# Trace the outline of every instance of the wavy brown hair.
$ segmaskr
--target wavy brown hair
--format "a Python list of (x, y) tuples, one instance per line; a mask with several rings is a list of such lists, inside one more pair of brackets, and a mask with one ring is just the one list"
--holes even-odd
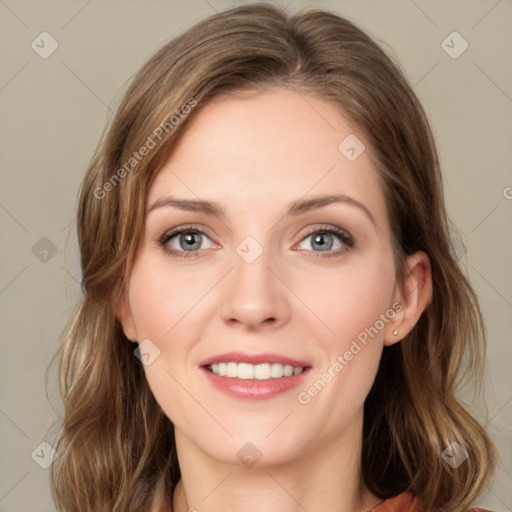
[[(411, 332), (400, 342), (384, 349), (378, 374), (364, 405), (362, 472), (364, 483), (382, 500), (408, 490), (419, 496), (426, 511), (463, 512), (474, 502), (495, 470), (497, 455), (489, 436), (456, 395), (459, 385), (469, 382), (479, 392), (485, 358), (485, 331), (475, 294), (458, 264), (444, 203), (441, 176), (434, 141), (425, 113), (399, 67), (371, 38), (345, 18), (323, 10), (292, 12), (267, 4), (253, 4), (227, 10), (203, 20), (163, 47), (145, 63), (131, 82), (89, 166), (81, 188), (77, 224), (81, 255), (83, 300), (67, 328), (58, 353), (61, 393), (64, 405), (62, 424), (55, 443), (59, 456), (52, 468), (50, 484), (59, 511), (119, 512), (147, 510), (158, 481), (163, 478), (168, 502), (180, 475), (172, 424), (157, 404), (146, 381), (142, 364), (134, 355), (134, 345), (127, 340), (115, 315), (117, 301), (125, 286), (144, 232), (146, 202), (150, 185), (189, 121), (214, 97), (243, 91), (260, 93), (271, 87), (284, 87), (328, 101), (359, 127), (374, 155), (374, 163), (385, 193), (399, 280), (404, 276), (406, 256), (422, 250), (430, 257), (433, 286), (432, 301)], [(470, 455), (458, 468), (452, 468), (443, 460), (442, 451), (457, 441)], [(134, 164), (130, 159), (148, 145), (148, 136), (157, 143)], [(181, 113), (171, 127), (168, 120), (177, 110)], [(162, 125), (166, 127), (158, 141), (155, 133)]]

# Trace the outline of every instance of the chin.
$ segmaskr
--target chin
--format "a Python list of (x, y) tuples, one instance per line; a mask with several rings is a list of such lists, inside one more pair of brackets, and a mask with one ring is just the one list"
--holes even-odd
[(201, 443), (203, 451), (216, 460), (231, 465), (251, 468), (256, 467), (260, 468), (281, 465), (292, 461), (298, 457), (302, 445), (297, 438), (297, 443), (288, 436), (280, 435), (275, 432), (268, 437), (268, 431), (260, 432), (253, 431), (252, 434), (238, 436), (233, 439), (207, 444)]

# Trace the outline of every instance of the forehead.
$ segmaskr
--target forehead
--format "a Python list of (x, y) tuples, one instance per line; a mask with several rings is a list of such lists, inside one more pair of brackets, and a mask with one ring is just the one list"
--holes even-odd
[(303, 196), (340, 193), (367, 204), (377, 218), (385, 215), (385, 203), (379, 180), (370, 160), (370, 149), (359, 129), (333, 104), (313, 96), (287, 89), (280, 88), (257, 94), (224, 96), (209, 102), (190, 121), (152, 185), (148, 200), (148, 205), (168, 194), (189, 199), (207, 199), (220, 203), (228, 214), (235, 214), (243, 208), (278, 207)]

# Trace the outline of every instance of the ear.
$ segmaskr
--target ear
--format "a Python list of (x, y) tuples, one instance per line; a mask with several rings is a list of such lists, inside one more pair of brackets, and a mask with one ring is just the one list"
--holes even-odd
[(131, 341), (135, 343), (138, 339), (132, 314), (127, 294), (124, 290), (123, 292), (119, 293), (116, 305), (116, 316), (120, 323), (123, 329), (125, 336)]
[(387, 325), (386, 330), (384, 344), (386, 346), (392, 345), (405, 337), (414, 327), (422, 314), (430, 303), (432, 298), (432, 287), (431, 268), (430, 261), (426, 253), (420, 250), (407, 258), (407, 270), (403, 283), (397, 283), (394, 296), (394, 300), (392, 308), (396, 313)]

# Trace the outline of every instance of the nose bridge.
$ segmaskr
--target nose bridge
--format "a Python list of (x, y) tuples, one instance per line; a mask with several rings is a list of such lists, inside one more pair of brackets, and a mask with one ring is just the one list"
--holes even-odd
[[(253, 236), (247, 236), (235, 249), (236, 256), (234, 258), (234, 264), (235, 266), (233, 279), (236, 284), (235, 288), (244, 288), (247, 286), (257, 292), (259, 288), (268, 288), (269, 284), (268, 279), (270, 273), (269, 268), (271, 261), (271, 252), (268, 243), (264, 246), (257, 241)], [(244, 294), (248, 291), (244, 289)], [(262, 290), (267, 292), (270, 290)]]

